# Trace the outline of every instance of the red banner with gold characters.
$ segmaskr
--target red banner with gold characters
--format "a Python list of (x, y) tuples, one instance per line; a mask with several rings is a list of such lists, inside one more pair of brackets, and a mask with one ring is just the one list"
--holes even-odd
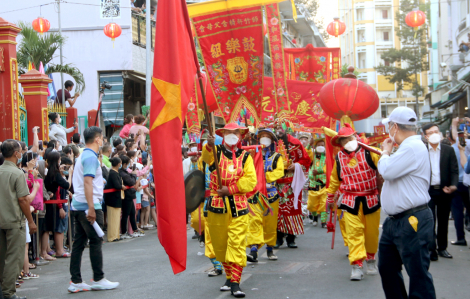
[(17, 60), (13, 58), (10, 59), (11, 79), (11, 92), (12, 106), (11, 104), (12, 110), (12, 138), (16, 140), (20, 140), (20, 130), (19, 107), (19, 101), (18, 78), (18, 67)]
[(44, 141), (48, 141), (49, 139), (49, 134), (48, 115), (48, 109), (46, 108), (42, 108), (42, 129), (41, 127), (42, 135), (42, 140)]
[[(318, 99), (320, 90), (323, 86), (323, 84), (287, 80), (287, 87), (289, 90), (289, 98), (291, 110), (290, 119), (294, 124), (297, 131), (316, 133), (324, 133), (321, 127), (326, 127), (334, 130), (335, 126), (336, 120), (325, 114), (317, 100)], [(275, 90), (273, 87), (272, 78), (268, 77), (265, 77), (264, 82), (265, 87), (264, 91), (262, 119), (264, 123), (271, 123), (274, 121), (276, 112), (274, 96)]]
[(290, 79), (300, 81), (321, 83), (325, 83), (339, 78), (341, 70), (341, 63), (340, 59), (341, 55), (340, 48), (331, 48), (323, 47), (315, 48), (310, 44), (303, 48), (294, 48), (284, 49), (287, 69), (290, 74)]
[(193, 18), (192, 21), (194, 25), (198, 42), (210, 80), (211, 87), (218, 104), (219, 108), (227, 122), (234, 122), (242, 109), (248, 109), (258, 123), (259, 121), (263, 91), (263, 75), (264, 71), (263, 60), (264, 53), (263, 22), (262, 8), (258, 6), (241, 9), (237, 9), (210, 14)]
[(273, 73), (272, 79), (273, 83), (276, 88), (273, 95), (277, 111), (290, 111), (290, 104), (288, 100), (289, 97), (287, 85), (285, 68), (286, 64), (284, 60), (284, 53), (282, 29), (279, 11), (278, 8), (278, 4), (273, 3), (269, 5), (265, 6), (267, 29), (268, 27), (268, 35), (271, 57), (272, 75)]

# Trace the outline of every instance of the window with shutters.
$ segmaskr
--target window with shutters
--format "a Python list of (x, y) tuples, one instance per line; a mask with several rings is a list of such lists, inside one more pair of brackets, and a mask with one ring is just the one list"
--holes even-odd
[(388, 10), (382, 10), (382, 18), (384, 19), (388, 19)]
[(383, 32), (383, 40), (385, 41), (389, 41), (389, 32)]

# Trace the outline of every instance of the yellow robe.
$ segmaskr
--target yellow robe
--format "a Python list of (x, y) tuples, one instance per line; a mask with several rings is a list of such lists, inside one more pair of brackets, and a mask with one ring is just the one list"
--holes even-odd
[[(249, 218), (247, 214), (241, 214), (244, 212), (243, 203), (247, 207), (246, 197), (243, 196), (254, 189), (257, 183), (256, 173), (252, 157), (248, 156), (243, 167), (243, 173), (235, 185), (228, 186), (230, 191), (235, 196), (239, 196), (239, 206), (233, 211), (229, 202), (232, 197), (227, 196), (223, 199), (228, 213), (215, 213), (209, 209), (207, 220), (214, 251), (217, 261), (224, 263), (233, 263), (242, 267), (246, 266), (246, 236), (248, 228), (248, 222)], [(209, 150), (205, 144), (202, 153), (202, 160), (211, 166), (214, 161), (214, 147)], [(221, 169), (223, 184), (228, 177), (229, 173), (229, 169)], [(211, 189), (211, 196), (215, 199), (222, 199), (217, 194), (216, 190)], [(230, 160), (221, 153), (221, 157), (219, 165)], [(216, 174), (214, 170), (211, 179), (215, 179)]]
[[(364, 215), (362, 205), (360, 205), (358, 215), (355, 215), (343, 210), (344, 230), (340, 223), (345, 244), (349, 249), (349, 260), (351, 265), (356, 261), (363, 260), (367, 257), (367, 253), (375, 254), (378, 251), (380, 215), (380, 209), (368, 215)], [(337, 166), (335, 161), (330, 178), (329, 188), (325, 191), (329, 194), (334, 194), (339, 188), (342, 182), (338, 178)], [(373, 163), (377, 166), (380, 156), (374, 153), (370, 152)], [(357, 159), (351, 159), (348, 165), (350, 167), (355, 167), (357, 163)], [(337, 213), (342, 213), (339, 209)]]

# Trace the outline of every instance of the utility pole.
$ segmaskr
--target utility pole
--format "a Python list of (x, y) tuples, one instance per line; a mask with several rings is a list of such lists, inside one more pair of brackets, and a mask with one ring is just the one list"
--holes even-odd
[(151, 63), (151, 56), (152, 52), (151, 50), (152, 46), (151, 37), (152, 32), (151, 23), (151, 0), (146, 0), (146, 90), (146, 99), (145, 104), (150, 107), (151, 91), (152, 77), (153, 69)]
[[(59, 33), (62, 37), (61, 24), (61, 15), (60, 4), (61, 0), (56, 0), (58, 5), (58, 17), (59, 29)], [(62, 72), (60, 73), (61, 77), (61, 81), (62, 97), (62, 103), (65, 107), (65, 98), (64, 81), (63, 74)], [(63, 57), (62, 42), (60, 45), (60, 64), (63, 65)]]

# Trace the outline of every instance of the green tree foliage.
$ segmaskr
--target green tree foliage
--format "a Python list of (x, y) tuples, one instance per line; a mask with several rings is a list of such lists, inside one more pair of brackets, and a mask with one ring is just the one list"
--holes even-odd
[(416, 81), (415, 73), (419, 74), (428, 70), (429, 66), (427, 59), (428, 53), (426, 39), (428, 27), (426, 23), (420, 26), (418, 30), (408, 26), (405, 21), (406, 15), (418, 6), (422, 11), (427, 12), (426, 6), (420, 7), (417, 0), (400, 0), (400, 7), (394, 16), (399, 26), (395, 28), (396, 35), (399, 39), (401, 43), (401, 49), (392, 48), (383, 53), (381, 57), (384, 61), (389, 62), (389, 66), (381, 64), (375, 68), (380, 74), (385, 75), (386, 79), (391, 83), (396, 83), (398, 91), (403, 90), (405, 84), (412, 87), (412, 92), (413, 96), (421, 96), (425, 89)]
[(326, 28), (324, 22), (324, 18), (322, 17), (317, 17), (318, 9), (319, 7), (318, 0), (295, 0), (295, 4), (303, 4), (307, 9), (311, 15), (311, 16), (310, 20), (313, 21), (319, 30), (325, 42), (329, 39), (330, 35), (326, 32)]
[(22, 38), (18, 46), (17, 59), (20, 69), (20, 73), (24, 73), (27, 71), (29, 62), (34, 63), (35, 67), (38, 68), (40, 63), (41, 62), (48, 67), (46, 74), (57, 73), (61, 72), (70, 75), (75, 82), (76, 87), (74, 88), (81, 93), (85, 88), (85, 81), (83, 75), (78, 68), (75, 67), (71, 64), (64, 64), (64, 65), (50, 63), (56, 56), (57, 58), (56, 52), (65, 42), (65, 37), (53, 32), (41, 35), (37, 32), (28, 24), (21, 22), (18, 25), (22, 30), (20, 34)]

